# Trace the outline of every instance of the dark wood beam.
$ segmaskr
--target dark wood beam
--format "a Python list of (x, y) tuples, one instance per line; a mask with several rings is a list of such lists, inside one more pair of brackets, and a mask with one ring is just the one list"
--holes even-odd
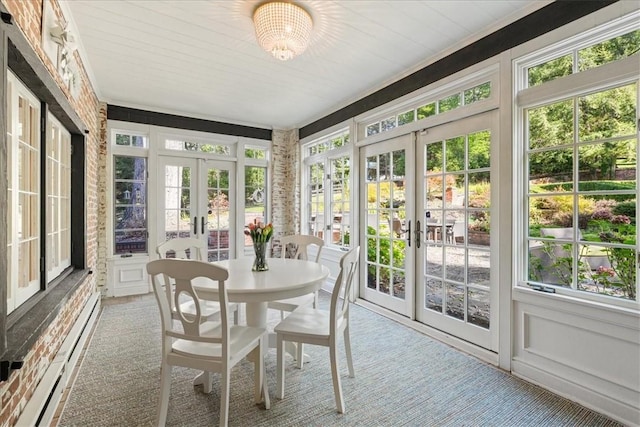
[(222, 122), (187, 117), (176, 115), (143, 110), (108, 104), (107, 109), (107, 118), (110, 120), (116, 120), (151, 125), (198, 131), (266, 140), (271, 141), (272, 135), (271, 129), (260, 128)]
[(303, 138), (378, 107), (483, 61), (596, 11), (618, 1), (614, 0), (572, 1), (565, 0), (554, 2), (451, 54), (355, 102), (300, 128), (298, 137)]

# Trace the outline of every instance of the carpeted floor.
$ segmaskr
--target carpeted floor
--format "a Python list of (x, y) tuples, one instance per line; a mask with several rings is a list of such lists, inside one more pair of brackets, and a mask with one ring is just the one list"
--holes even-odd
[[(266, 362), (273, 408), (266, 410), (252, 401), (253, 365), (244, 361), (232, 370), (229, 426), (554, 426), (620, 426), (608, 418), (521, 380), (406, 327), (358, 306), (352, 306), (352, 342), (356, 378), (348, 378), (343, 351), (340, 359), (347, 413), (342, 415), (336, 412), (330, 372), (328, 350), (323, 347), (306, 346), (305, 350), (313, 359), (301, 370), (296, 369), (288, 358), (285, 399), (275, 399), (275, 350), (271, 350)], [(148, 295), (124, 303), (105, 305), (101, 316), (59, 420), (59, 426), (154, 426), (158, 395), (160, 356), (160, 331), (159, 316), (154, 296)], [(203, 394), (201, 386), (194, 387), (191, 382), (198, 372), (174, 367), (167, 426), (209, 426), (218, 424), (219, 400), (217, 377), (211, 394)], [(327, 305), (327, 296), (322, 294), (321, 303)]]

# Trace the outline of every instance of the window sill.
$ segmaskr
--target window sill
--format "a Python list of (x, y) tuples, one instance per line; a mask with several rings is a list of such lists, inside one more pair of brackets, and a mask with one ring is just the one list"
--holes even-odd
[(70, 298), (91, 272), (90, 270), (76, 270), (63, 279), (55, 286), (35, 296), (32, 303), (28, 302), (28, 310), (21, 310), (8, 316), (8, 328), (6, 332), (7, 347), (5, 353), (0, 356), (0, 381), (8, 380), (11, 371), (22, 367), (23, 360), (44, 331), (56, 318), (61, 310), (66, 304)]
[[(537, 291), (523, 286), (516, 286), (513, 290), (513, 301), (518, 303), (531, 304), (546, 307), (551, 307), (557, 312), (563, 312), (576, 315), (584, 315), (588, 312), (590, 318), (596, 319), (618, 325), (623, 325), (637, 329), (639, 324), (640, 316), (640, 305), (636, 302), (629, 301), (625, 306), (586, 299), (589, 295), (582, 298), (578, 296), (564, 294), (560, 288), (555, 294)], [(616, 301), (619, 303), (623, 301)]]

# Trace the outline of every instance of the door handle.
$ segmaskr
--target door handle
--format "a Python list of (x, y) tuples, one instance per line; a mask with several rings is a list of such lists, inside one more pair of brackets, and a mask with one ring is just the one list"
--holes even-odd
[(422, 232), (420, 228), (420, 220), (417, 220), (415, 233), (416, 243), (417, 248), (420, 248), (421, 244), (421, 234)]
[(407, 223), (407, 232), (406, 230), (407, 236), (407, 241), (408, 247), (411, 247), (411, 220), (408, 220)]
[(207, 223), (209, 222), (205, 222), (205, 216), (202, 216), (201, 219), (201, 234), (204, 235), (205, 233), (205, 225), (209, 224)]
[(194, 235), (197, 235), (197, 218), (198, 217), (194, 216), (193, 225), (194, 229), (193, 230)]

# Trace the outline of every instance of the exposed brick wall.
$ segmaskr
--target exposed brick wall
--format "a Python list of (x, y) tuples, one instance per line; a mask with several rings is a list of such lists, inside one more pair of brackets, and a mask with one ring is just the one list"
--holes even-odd
[(298, 130), (285, 131), (281, 130), (274, 130), (272, 135), (271, 170), (272, 185), (271, 220), (274, 227), (274, 240), (272, 244), (272, 251), (277, 257), (280, 253), (279, 236), (292, 235), (300, 232), (300, 152)]
[[(98, 255), (98, 233), (105, 234), (98, 224), (99, 210), (98, 212), (99, 197), (98, 175), (104, 175), (105, 159), (101, 157), (102, 151), (103, 132), (106, 127), (106, 111), (103, 115), (94, 90), (91, 85), (79, 56), (75, 52), (79, 75), (79, 90), (76, 98), (73, 98), (57, 72), (56, 65), (51, 62), (41, 46), (43, 0), (2, 0), (9, 12), (13, 15), (15, 23), (21, 30), (67, 97), (69, 101), (89, 132), (86, 142), (86, 233), (86, 250), (87, 268), (93, 269), (100, 273), (104, 260), (103, 254)], [(89, 275), (62, 309), (59, 315), (40, 337), (25, 359), (23, 368), (13, 373), (8, 382), (0, 382), (0, 427), (13, 426), (31, 397), (36, 386), (49, 365), (79, 314), (96, 287), (96, 275)], [(63, 21), (62, 13), (57, 3), (53, 2), (53, 8)]]
[(106, 284), (107, 280), (107, 235), (106, 231), (107, 227), (107, 219), (109, 212), (108, 200), (106, 196), (108, 188), (107, 177), (107, 168), (108, 162), (107, 147), (108, 143), (107, 122), (107, 103), (100, 103), (99, 112), (100, 119), (99, 124), (98, 147), (99, 153), (97, 186), (98, 198), (98, 232), (97, 245), (98, 265), (96, 266), (97, 282), (97, 287), (104, 296), (107, 288)]

